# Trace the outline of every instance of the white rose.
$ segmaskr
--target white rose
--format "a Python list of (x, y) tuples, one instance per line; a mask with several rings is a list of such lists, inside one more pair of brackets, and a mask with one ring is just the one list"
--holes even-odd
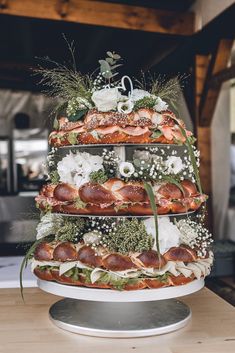
[(60, 181), (66, 183), (79, 187), (90, 180), (89, 177), (90, 173), (98, 170), (103, 169), (103, 158), (99, 156), (90, 154), (86, 152), (79, 153), (81, 152), (74, 153), (70, 152), (71, 153), (66, 156), (59, 162), (58, 161), (57, 170), (60, 177)]
[(164, 119), (161, 113), (160, 115), (158, 112), (155, 112), (152, 116), (152, 122), (154, 125), (158, 125), (162, 123), (163, 123)]
[(120, 93), (119, 93), (117, 88), (103, 88), (103, 89), (96, 91), (93, 93), (91, 98), (95, 105), (98, 110), (99, 111), (103, 112), (107, 112), (111, 110), (115, 110), (117, 108), (117, 104)]
[(152, 157), (152, 156), (149, 151), (141, 150), (136, 150), (133, 155), (133, 160), (136, 159), (137, 159), (141, 161), (150, 162)]
[[(159, 241), (160, 253), (163, 254), (168, 251), (171, 247), (179, 246), (180, 241), (179, 241), (181, 234), (176, 225), (175, 225), (171, 222), (170, 221), (169, 217), (160, 217), (162, 218), (158, 218), (158, 233)], [(149, 218), (145, 220), (144, 221), (145, 227), (148, 234), (152, 236), (155, 242), (156, 231), (155, 233), (155, 225), (154, 218)], [(156, 249), (156, 245), (155, 243), (155, 247)]]
[(169, 174), (177, 174), (181, 172), (184, 168), (185, 167), (183, 163), (181, 157), (171, 156), (167, 158), (165, 162), (165, 165)]
[(144, 98), (145, 97), (150, 97), (151, 95), (150, 93), (144, 90), (140, 89), (135, 89), (132, 91), (131, 98), (134, 102)]
[(155, 107), (154, 105), (154, 110), (158, 112), (160, 112), (168, 109), (168, 104), (159, 97), (157, 97)]
[(121, 175), (128, 178), (129, 177), (135, 172), (135, 169), (132, 163), (128, 162), (121, 162), (119, 166), (119, 171)]
[(119, 102), (117, 106), (117, 108), (118, 112), (128, 114), (132, 112), (134, 106), (133, 102), (129, 99), (130, 100), (127, 100), (123, 102)]
[(99, 244), (100, 240), (99, 235), (101, 234), (97, 231), (92, 231), (87, 233), (86, 232), (83, 236), (83, 239), (86, 245), (87, 244)]

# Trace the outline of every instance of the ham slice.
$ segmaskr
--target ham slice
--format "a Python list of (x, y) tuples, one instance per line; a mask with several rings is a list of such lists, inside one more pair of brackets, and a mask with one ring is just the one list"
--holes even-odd
[(144, 134), (149, 131), (148, 127), (139, 127), (141, 126), (136, 127), (128, 126), (129, 127), (121, 128), (120, 129), (120, 130), (128, 135), (135, 136), (139, 136)]
[(138, 126), (138, 127), (129, 126), (124, 128), (118, 127), (120, 126), (114, 125), (116, 126), (112, 126), (103, 128), (98, 128), (94, 130), (99, 134), (104, 135), (108, 134), (112, 134), (119, 131), (120, 132), (122, 132), (128, 135), (135, 136), (139, 136), (144, 134), (149, 131), (148, 127), (144, 127), (144, 128)]
[(118, 131), (119, 131), (119, 127), (117, 126), (110, 126), (108, 127), (101, 128), (97, 128), (93, 131), (95, 131), (99, 134), (104, 135), (108, 134), (112, 134)]
[(171, 141), (173, 138), (173, 132), (171, 127), (167, 126), (159, 126), (158, 128), (162, 133), (166, 139)]

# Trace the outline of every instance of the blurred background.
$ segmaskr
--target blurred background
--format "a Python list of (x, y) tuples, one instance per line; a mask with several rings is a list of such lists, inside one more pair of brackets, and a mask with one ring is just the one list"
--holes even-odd
[(139, 78), (140, 71), (166, 75), (170, 78), (178, 74), (185, 74), (187, 78), (182, 96), (179, 99), (179, 111), (188, 128), (194, 131), (201, 154), (201, 176), (204, 191), (211, 196), (208, 206), (208, 225), (214, 235), (216, 260), (212, 274), (208, 281), (207, 285), (233, 304), (235, 303), (235, 125), (235, 48), (234, 44), (235, 32), (235, 0), (132, 0), (118, 1), (66, 0), (13, 0), (0, 0), (0, 257), (0, 283), (2, 270), (7, 264), (14, 265), (14, 256), (23, 255), (28, 244), (34, 240), (38, 214), (34, 204), (34, 199), (44, 180), (43, 166), (48, 150), (47, 140), (52, 118), (50, 114), (53, 108), (53, 101), (40, 93), (42, 88), (31, 71), (41, 61), (37, 58), (48, 57), (61, 63), (70, 61), (69, 53), (62, 35), (64, 33), (69, 41), (75, 40), (77, 68), (83, 73), (92, 72), (97, 66), (98, 60), (104, 57), (107, 50), (118, 52), (124, 59), (123, 73)]

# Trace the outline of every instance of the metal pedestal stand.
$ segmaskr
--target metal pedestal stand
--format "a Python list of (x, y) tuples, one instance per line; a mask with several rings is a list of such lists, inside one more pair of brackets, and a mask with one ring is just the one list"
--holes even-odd
[(117, 337), (121, 338), (132, 337), (140, 337), (157, 335), (174, 331), (184, 327), (189, 321), (191, 316), (191, 312), (189, 307), (183, 303), (173, 298), (186, 295), (197, 291), (204, 286), (204, 280), (196, 280), (188, 284), (182, 286), (124, 292), (110, 290), (87, 288), (79, 288), (46, 281), (38, 280), (38, 284), (40, 288), (48, 292), (59, 295), (63, 295), (68, 298), (59, 301), (50, 308), (49, 314), (52, 321), (56, 326), (68, 331), (86, 335), (102, 337)]

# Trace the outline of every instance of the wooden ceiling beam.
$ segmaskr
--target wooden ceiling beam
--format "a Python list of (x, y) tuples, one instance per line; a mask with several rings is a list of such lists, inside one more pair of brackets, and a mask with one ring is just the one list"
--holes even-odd
[(180, 13), (172, 11), (160, 10), (151, 8), (104, 2), (100, 1), (82, 0), (39, 0), (35, 1), (29, 0), (5, 0), (1, 3), (0, 10), (0, 14), (2, 14), (51, 20), (59, 20), (89, 25), (104, 26), (132, 30), (137, 30), (172, 35), (179, 35), (188, 36), (193, 34), (195, 29), (194, 22), (194, 13), (190, 12), (186, 12)]
[(208, 86), (211, 87), (217, 87), (224, 83), (225, 82), (231, 79), (234, 79), (235, 77), (235, 64), (234, 64), (229, 67), (223, 70), (222, 70), (216, 74), (212, 76), (212, 77), (208, 83)]

